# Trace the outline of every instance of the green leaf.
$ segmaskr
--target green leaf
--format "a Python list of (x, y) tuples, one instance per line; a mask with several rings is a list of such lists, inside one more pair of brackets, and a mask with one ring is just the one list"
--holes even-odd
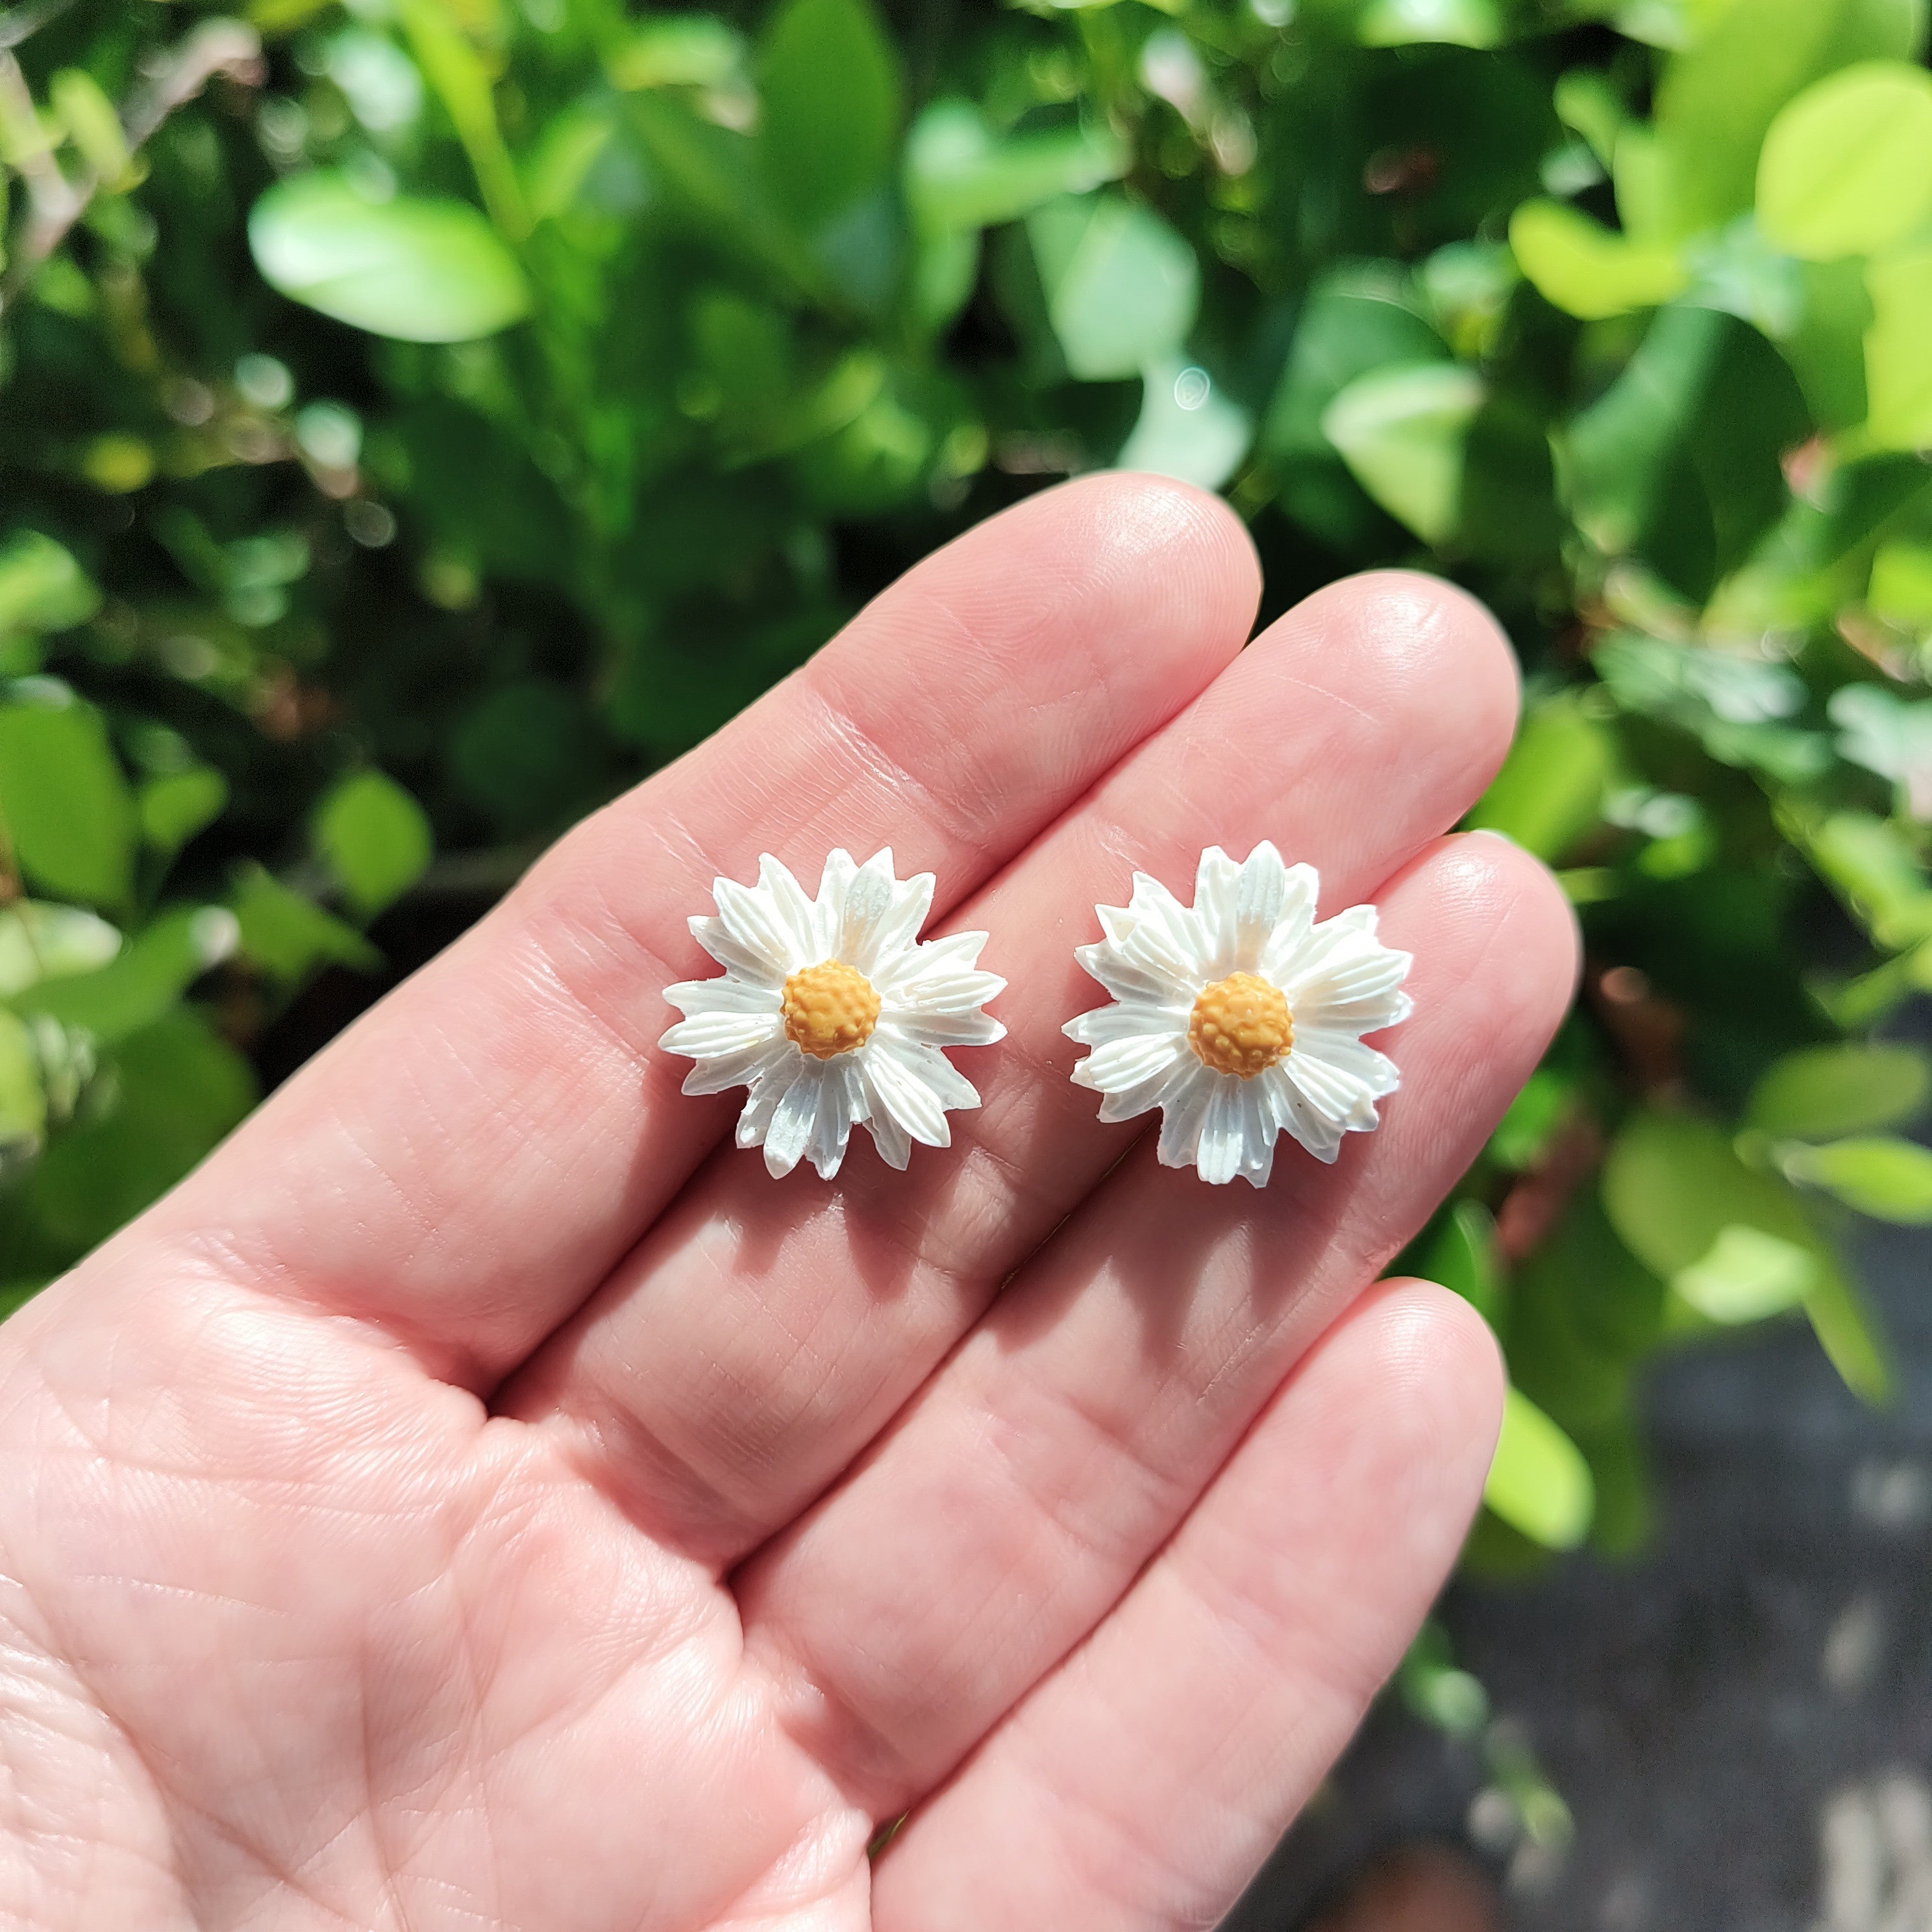
[(605, 59), (605, 73), (614, 86), (628, 91), (671, 86), (717, 87), (736, 76), (743, 58), (743, 44), (738, 34), (725, 22), (709, 14), (662, 15), (636, 22)]
[(490, 76), (482, 58), (460, 30), (445, 0), (394, 0), (418, 66), (440, 98), (469, 160), (479, 190), (496, 226), (514, 240), (526, 236), (530, 224), (520, 182), (499, 124)]
[(1423, 1278), (1438, 1282), (1468, 1301), (1492, 1328), (1500, 1327), (1502, 1316), (1503, 1284), (1493, 1218), (1480, 1202), (1466, 1198), (1456, 1202), (1414, 1260), (1414, 1271)]
[(1822, 1250), (1796, 1196), (1777, 1175), (1748, 1166), (1738, 1157), (1728, 1136), (1713, 1124), (1687, 1114), (1643, 1108), (1632, 1114), (1614, 1141), (1604, 1169), (1601, 1192), (1605, 1210), (1620, 1239), (1652, 1272), (1667, 1280), (1706, 1259), (1726, 1230), (1735, 1225), (1751, 1228), (1816, 1254)]
[(773, 201), (802, 229), (815, 230), (884, 182), (892, 157), (901, 112), (899, 75), (892, 48), (870, 0), (782, 0), (766, 28), (756, 68), (763, 112), (758, 137), (762, 176)]
[(1501, 1432), (1484, 1492), (1484, 1501), (1495, 1514), (1516, 1530), (1546, 1548), (1565, 1550), (1578, 1547), (1587, 1534), (1594, 1508), (1594, 1486), (1587, 1462), (1573, 1442), (1543, 1411), (1513, 1386), (1507, 1391)]
[(122, 947), (122, 934), (112, 925), (79, 908), (30, 901), (20, 901), (0, 911), (0, 998), (9, 998), (41, 982), (91, 971), (112, 961)]
[(1016, 220), (1059, 195), (1084, 194), (1124, 173), (1130, 158), (1126, 144), (1108, 130), (1080, 126), (995, 138), (974, 104), (957, 98), (935, 101), (919, 117), (908, 139), (904, 163), (906, 200), (916, 220), (929, 230), (974, 229)]
[(1932, 1067), (1922, 1049), (1904, 1044), (1847, 1042), (1802, 1048), (1782, 1057), (1768, 1070), (1750, 1094), (1743, 1116), (1746, 1127), (1778, 1138), (1826, 1140), (1894, 1124), (1918, 1113), (1932, 1089)]
[(1178, 354), (1195, 320), (1199, 303), (1199, 272), (1193, 252), (1184, 238), (1150, 211), (1119, 196), (1061, 197), (1034, 212), (1026, 226), (1047, 302), (1049, 320), (1070, 374), (1082, 381), (1123, 380)]
[(66, 1026), (82, 1028), (102, 1045), (112, 1045), (154, 1022), (170, 1011), (196, 979), (232, 952), (238, 935), (236, 919), (224, 908), (180, 908), (164, 912), (146, 926), (110, 962), (92, 972), (41, 981), (14, 998), (13, 1006), (24, 1013), (46, 1015)]
[(258, 864), (249, 861), (238, 869), (230, 904), (238, 925), (238, 950), (242, 956), (273, 979), (290, 985), (298, 983), (319, 967), (338, 963), (367, 970), (380, 964), (380, 955), (364, 936), (299, 892), (280, 883)]
[(1868, 405), (1867, 432), (1873, 445), (1879, 448), (1914, 452), (1932, 446), (1932, 332), (1925, 323), (1932, 310), (1932, 249), (1919, 246), (1873, 260), (1866, 266), (1865, 281), (1874, 314), (1864, 339)]
[(177, 1009), (124, 1041), (114, 1056), (119, 1102), (104, 1117), (80, 1125), (59, 1136), (10, 1206), (37, 1224), (42, 1240), (65, 1262), (76, 1259), (180, 1180), (248, 1111), (255, 1097), (254, 1081), (246, 1062), (189, 1010)]
[(1427, 542), (1442, 543), (1456, 528), (1460, 507), (1466, 438), (1486, 395), (1482, 378), (1474, 370), (1456, 364), (1422, 363), (1379, 369), (1357, 379), (1333, 400), (1322, 416), (1322, 430), (1365, 490), (1380, 505)]
[(1841, 1139), (1827, 1145), (1790, 1150), (1783, 1157), (1784, 1170), (1794, 1180), (1825, 1190), (1863, 1214), (1886, 1220), (1917, 1225), (1932, 1223), (1932, 1151), (1909, 1141), (1888, 1136)]
[(0, 545), (0, 634), (20, 631), (40, 633), (60, 632), (88, 620), (100, 607), (100, 594), (64, 547), (36, 530), (19, 530)]
[(1768, 130), (1759, 164), (1756, 193), (1758, 225), (1772, 244), (1793, 255), (1820, 262), (1874, 252), (1906, 236), (1932, 208), (1932, 74), (1898, 62), (1867, 62), (1847, 68), (1808, 88), (1782, 110)]
[(152, 778), (140, 788), (136, 802), (143, 838), (154, 850), (171, 856), (221, 814), (230, 796), (226, 780), (220, 770), (208, 766), (196, 766)]
[(1932, 545), (1906, 538), (1880, 544), (1873, 556), (1867, 596), (1868, 604), (1877, 615), (1904, 626), (1920, 628), (1932, 628)]
[(1752, 206), (1760, 147), (1779, 110), (1808, 84), (1852, 63), (1873, 58), (1912, 59), (1924, 18), (1922, 0), (1734, 0), (1706, 34), (1670, 61), (1657, 92), (1654, 115), (1663, 220), (1670, 239), (1722, 225)]
[(1846, 811), (1832, 814), (1820, 823), (1798, 828), (1805, 850), (1820, 873), (1846, 898), (1881, 945), (1894, 950), (1932, 936), (1932, 895), (1912, 847), (1897, 825), (1868, 813)]
[(110, 906), (124, 904), (132, 890), (134, 815), (125, 782), (98, 712), (70, 699), (57, 704), (14, 704), (0, 706), (0, 818), (22, 872), (40, 887), (58, 896)]
[(1511, 250), (1526, 275), (1552, 304), (1586, 319), (1600, 319), (1660, 304), (1683, 291), (1689, 279), (1683, 253), (1677, 245), (1646, 238), (1628, 224), (1623, 232), (1606, 227), (1568, 203), (1538, 199), (1521, 205), (1510, 220)]
[(1503, 22), (1495, 0), (1372, 0), (1358, 24), (1358, 38), (1364, 45), (1379, 46), (1436, 43), (1482, 50), (1497, 46), (1504, 38)]
[(1826, 710), (1840, 730), (1838, 748), (1841, 757), (1897, 784), (1902, 790), (1906, 811), (1919, 820), (1932, 819), (1932, 700), (1906, 704), (1881, 686), (1865, 682), (1844, 686), (1832, 694)]
[[(1728, 1228), (1744, 1228), (1808, 1253), (1814, 1267), (1803, 1292), (1804, 1306), (1827, 1353), (1849, 1386), (1868, 1401), (1884, 1400), (1890, 1374), (1874, 1327), (1815, 1231), (1792, 1189), (1777, 1174), (1744, 1165), (1725, 1135), (1711, 1124), (1685, 1115), (1646, 1108), (1632, 1115), (1614, 1142), (1604, 1168), (1601, 1189), (1604, 1206), (1620, 1238), (1652, 1271), (1671, 1280), (1709, 1261)], [(1700, 1292), (1694, 1273), (1691, 1292)], [(1759, 1247), (1760, 1257), (1776, 1252)]]
[(51, 104), (70, 138), (106, 193), (121, 194), (137, 181), (118, 110), (92, 76), (82, 70), (68, 68), (55, 74), (48, 86)]
[(1835, 1268), (1825, 1271), (1806, 1298), (1806, 1312), (1822, 1348), (1846, 1384), (1864, 1401), (1877, 1406), (1890, 1401), (1895, 1382), (1881, 1330), (1856, 1288)]
[(1616, 748), (1611, 731), (1566, 697), (1538, 705), (1527, 717), (1500, 772), (1468, 818), (1470, 828), (1496, 830), (1538, 856), (1553, 862), (1562, 859), (1577, 840), (1599, 824), (1603, 800), (1615, 770)]
[(1710, 309), (1675, 304), (1658, 310), (1636, 352), (1608, 391), (1574, 418), (1563, 444), (1564, 491), (1580, 528), (1607, 555), (1639, 554), (1679, 591), (1701, 602), (1719, 578), (1741, 562), (1791, 500), (1780, 466), (1784, 452), (1803, 440), (1810, 427), (1796, 382), (1783, 361), (1755, 328)]
[(1664, 244), (1636, 242), (1604, 227), (1573, 207), (1547, 200), (1534, 200), (1520, 206), (1510, 219), (1510, 245), (1523, 273), (1547, 301), (1569, 314), (1587, 319), (1600, 319), (1663, 303), (1681, 291), (1688, 279), (1676, 248)]
[(1118, 468), (1174, 477), (1209, 490), (1219, 490), (1238, 466), (1252, 439), (1253, 419), (1198, 367), (1169, 359), (1145, 371), (1142, 411), (1116, 461)]
[(23, 1146), (30, 1152), (38, 1147), (46, 1124), (47, 1106), (32, 1032), (26, 1021), (10, 1011), (0, 1008), (0, 1170), (3, 1170), (15, 1150)]
[(1264, 422), (1262, 442), (1270, 454), (1280, 458), (1334, 455), (1321, 428), (1322, 414), (1335, 396), (1357, 378), (1378, 368), (1450, 358), (1449, 347), (1426, 320), (1390, 291), (1373, 291), (1356, 286), (1346, 276), (1334, 275), (1318, 284), (1310, 295), (1298, 322), (1286, 367)]
[(283, 294), (326, 315), (378, 335), (418, 342), (460, 342), (496, 333), (526, 314), (530, 292), (518, 260), (482, 214), (468, 203), (452, 200), (398, 196), (382, 202), (365, 200), (341, 175), (314, 172), (290, 177), (268, 189), (256, 203), (248, 222), (250, 246), (262, 278)]
[(317, 807), (312, 824), (316, 844), (353, 912), (366, 920), (388, 906), (420, 876), (433, 854), (433, 840), (428, 819), (416, 801), (406, 790), (380, 772), (366, 770), (347, 776), (333, 788)]
[(1814, 1284), (1820, 1270), (1814, 1251), (1752, 1226), (1732, 1222), (1720, 1228), (1706, 1253), (1671, 1276), (1671, 1286), (1683, 1300), (1710, 1320), (1729, 1326), (1755, 1322), (1798, 1306)]

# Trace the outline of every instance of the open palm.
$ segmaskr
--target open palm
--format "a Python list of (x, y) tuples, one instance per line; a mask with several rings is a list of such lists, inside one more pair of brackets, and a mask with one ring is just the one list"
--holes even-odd
[[(1460, 1303), (1420, 1284), (1364, 1289), (1472, 1158), (1556, 1024), (1573, 970), (1569, 918), (1547, 875), (1500, 839), (1444, 838), (1501, 758), (1516, 706), (1508, 648), (1468, 599), (1405, 574), (1354, 580), (1315, 597), (1244, 650), (1258, 590), (1244, 534), (1212, 499), (1150, 478), (1075, 484), (988, 522), (908, 575), (807, 666), (712, 741), (570, 834), (496, 912), (323, 1053), (186, 1183), (0, 1331), (0, 1921), (33, 1928), (527, 1928), (527, 1932), (1191, 1927), (1223, 1910), (1342, 1742), (1445, 1574), (1480, 1489), (1499, 1402), (1493, 1346)], [(1390, 943), (1414, 952), (1415, 1017), (1390, 1041), (1406, 1085), (1330, 1168), (1285, 1147), (1264, 1194), (1157, 1167), (1145, 1122), (1102, 1126), (1060, 1025), (1100, 998), (1072, 957), (1138, 867), (1186, 891), (1201, 847), (1263, 839), (1322, 868), (1326, 912), (1372, 895)], [(826, 849), (884, 844), (939, 880), (934, 929), (984, 928), (1008, 1040), (957, 1057), (986, 1101), (899, 1174), (858, 1136), (836, 1182), (770, 1178), (729, 1136), (739, 1096), (682, 1097), (661, 989), (708, 970), (685, 921), (769, 850), (813, 883)]]

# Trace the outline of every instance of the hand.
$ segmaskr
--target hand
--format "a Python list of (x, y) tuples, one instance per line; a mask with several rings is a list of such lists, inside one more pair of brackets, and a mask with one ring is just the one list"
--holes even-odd
[[(808, 665), (704, 747), (572, 832), (493, 914), (320, 1055), (194, 1176), (0, 1330), (0, 1920), (32, 1928), (396, 1928), (420, 1932), (1181, 1928), (1222, 1911), (1340, 1747), (1450, 1566), (1484, 1479), (1502, 1384), (1488, 1331), (1438, 1288), (1368, 1283), (1473, 1157), (1562, 1013), (1574, 968), (1570, 920), (1547, 874), (1498, 838), (1443, 838), (1502, 758), (1516, 706), (1510, 654), (1484, 613), (1445, 586), (1397, 573), (1353, 580), (1313, 597), (1244, 651), (1258, 583), (1244, 532), (1212, 499), (1154, 479), (1112, 477), (1054, 490), (980, 526), (908, 574)], [(1263, 838), (1321, 868), (1326, 911), (1372, 896), (1390, 943), (1414, 952), (1415, 1017), (1388, 1039), (1405, 1086), (1330, 1168), (1285, 1145), (1265, 1193), (1156, 1167), (1146, 1126), (1100, 1126), (1060, 1024), (1101, 999), (1071, 956), (1141, 867), (1186, 891), (1201, 847)], [(772, 1180), (729, 1138), (740, 1095), (683, 1098), (661, 988), (710, 970), (685, 922), (769, 849), (813, 883), (826, 849), (884, 844), (939, 880), (937, 927), (986, 928), (1008, 1040), (956, 1057), (986, 1100), (898, 1174), (859, 1135), (837, 1182)]]

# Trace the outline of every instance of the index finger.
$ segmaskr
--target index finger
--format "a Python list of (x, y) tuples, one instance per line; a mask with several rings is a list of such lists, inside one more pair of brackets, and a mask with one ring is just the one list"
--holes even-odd
[(589, 1293), (726, 1129), (734, 1100), (682, 1097), (682, 1062), (653, 1051), (666, 983), (707, 970), (686, 928), (718, 874), (745, 879), (766, 851), (814, 878), (828, 848), (895, 846), (901, 872), (936, 872), (938, 913), (964, 897), (1210, 680), (1246, 640), (1258, 596), (1258, 570), (1243, 526), (1217, 500), (1163, 479), (1111, 476), (1046, 492), (980, 525), (907, 574), (803, 668), (710, 741), (568, 835), (492, 916), (388, 998), (277, 1094), (235, 1138), (121, 1240), (188, 1245), (327, 1310), (376, 1323), (412, 1348), (436, 1375), (480, 1388), (493, 1385)]

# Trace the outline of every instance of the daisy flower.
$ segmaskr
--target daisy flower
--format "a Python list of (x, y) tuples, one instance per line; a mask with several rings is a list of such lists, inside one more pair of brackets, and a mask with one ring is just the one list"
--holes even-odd
[(1272, 844), (1262, 843), (1238, 866), (1217, 847), (1202, 854), (1191, 909), (1151, 877), (1136, 873), (1130, 906), (1096, 908), (1106, 938), (1076, 950), (1076, 958), (1116, 1002), (1068, 1022), (1064, 1032), (1094, 1050), (1072, 1071), (1073, 1081), (1105, 1095), (1100, 1118), (1113, 1123), (1161, 1107), (1159, 1160), (1173, 1168), (1195, 1165), (1204, 1181), (1225, 1184), (1239, 1174), (1259, 1187), (1269, 1180), (1277, 1134), (1285, 1130), (1322, 1162), (1334, 1161), (1345, 1131), (1372, 1131), (1378, 1124), (1375, 1102), (1398, 1088), (1397, 1069), (1360, 1039), (1407, 1018), (1413, 1004), (1400, 989), (1412, 958), (1377, 942), (1376, 909), (1364, 904), (1316, 923), (1318, 876), (1308, 864), (1286, 867)]
[(660, 1046), (698, 1062), (682, 1084), (686, 1094), (711, 1094), (742, 1084), (751, 1090), (736, 1130), (740, 1148), (763, 1146), (767, 1169), (782, 1178), (807, 1156), (823, 1178), (837, 1174), (854, 1124), (866, 1125), (882, 1157), (895, 1168), (907, 1168), (913, 1142), (941, 1148), (950, 1144), (946, 1110), (978, 1106), (978, 1094), (944, 1057), (941, 1048), (991, 1044), (1006, 1030), (980, 1010), (1006, 982), (975, 968), (986, 934), (963, 933), (921, 944), (916, 938), (931, 908), (935, 879), (928, 873), (896, 881), (890, 848), (858, 866), (843, 849), (828, 855), (815, 902), (774, 857), (761, 856), (757, 886), (715, 880), (716, 916), (691, 919), (693, 936), (726, 970), (722, 976), (671, 985), (664, 997), (688, 1017), (662, 1035)]

